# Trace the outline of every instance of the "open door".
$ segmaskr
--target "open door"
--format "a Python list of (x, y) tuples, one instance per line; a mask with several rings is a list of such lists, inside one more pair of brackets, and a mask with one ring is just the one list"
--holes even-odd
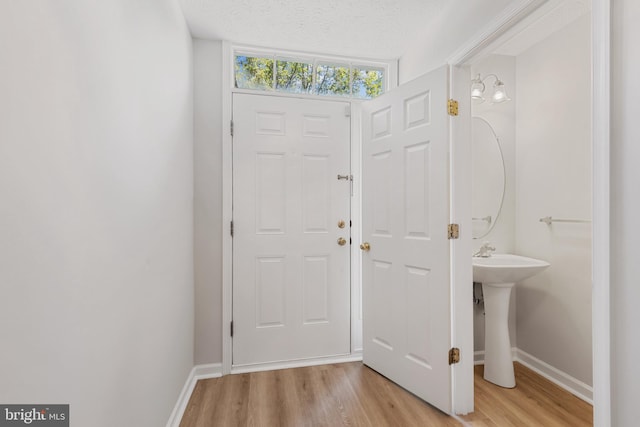
[(450, 201), (448, 88), (448, 67), (444, 66), (363, 104), (362, 128), (363, 248), (362, 272), (363, 288), (363, 360), (365, 364), (446, 413), (452, 413), (452, 370), (449, 364), (449, 352), (452, 341), (450, 255), (448, 232)]

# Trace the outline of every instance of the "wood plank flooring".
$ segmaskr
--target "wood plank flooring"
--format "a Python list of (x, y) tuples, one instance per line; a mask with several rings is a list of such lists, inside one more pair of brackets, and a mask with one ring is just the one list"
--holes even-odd
[(475, 366), (475, 413), (459, 418), (450, 417), (429, 405), (359, 362), (301, 368), (233, 375), (198, 381), (179, 427), (252, 426), (278, 427), (355, 426), (383, 427), (388, 426), (500, 426), (543, 426), (547, 427), (592, 426), (592, 407), (516, 362), (516, 379), (518, 386), (514, 389), (504, 389), (482, 380), (482, 366)]
[(580, 427), (593, 425), (593, 410), (592, 406), (520, 364), (515, 362), (516, 385), (515, 389), (507, 389), (496, 386), (482, 379), (484, 366), (480, 365), (475, 367), (474, 389), (475, 393), (474, 399), (475, 409), (474, 413), (462, 417), (468, 425), (477, 426), (519, 427), (524, 426), (567, 427), (571, 426)]

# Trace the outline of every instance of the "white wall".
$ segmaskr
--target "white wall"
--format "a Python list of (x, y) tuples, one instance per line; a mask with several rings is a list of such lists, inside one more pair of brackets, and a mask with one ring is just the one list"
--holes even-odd
[(399, 63), (399, 83), (405, 83), (431, 70), (444, 65), (449, 57), (511, 3), (516, 0), (475, 0), (464, 5), (464, 10), (460, 10), (460, 4), (456, 2), (448, 2), (440, 13), (440, 18), (433, 24), (424, 26), (424, 31), (416, 39), (409, 43), (406, 51), (401, 56)]
[(192, 90), (191, 39), (175, 1), (0, 0), (0, 403), (70, 403), (71, 425), (97, 427), (118, 425), (154, 427), (165, 424), (193, 363), (193, 227)]
[(195, 364), (219, 363), (222, 359), (222, 339), (221, 335), (222, 311), (222, 176), (222, 102), (221, 97), (222, 83), (221, 68), (222, 42), (194, 39), (194, 192), (195, 308), (195, 349), (194, 360)]
[[(474, 254), (485, 241), (489, 241), (499, 253), (513, 253), (515, 248), (515, 184), (516, 180), (515, 161), (515, 120), (516, 114), (515, 101), (517, 96), (516, 91), (516, 80), (515, 57), (500, 55), (490, 55), (471, 67), (471, 76), (475, 77), (479, 72), (483, 78), (490, 74), (496, 74), (505, 85), (506, 91), (512, 101), (498, 104), (491, 104), (490, 98), (493, 93), (493, 77), (488, 78), (485, 83), (485, 95), (486, 101), (482, 103), (472, 102), (472, 116), (482, 118), (491, 124), (499, 139), (505, 163), (505, 194), (502, 211), (497, 218), (493, 218), (494, 228), (484, 237), (473, 240), (473, 248)], [(484, 350), (484, 305), (474, 305), (474, 351)], [(509, 331), (512, 346), (516, 346), (516, 311), (515, 294), (517, 290), (512, 290), (509, 318)]]
[(520, 54), (516, 58), (517, 91), (516, 110), (516, 253), (550, 262), (551, 266), (543, 272), (519, 284), (516, 295), (518, 348), (585, 383), (592, 384), (591, 266), (591, 224), (555, 223), (549, 226), (538, 221), (540, 217), (551, 216), (558, 218), (591, 219), (591, 68), (590, 15), (587, 14)]
[(629, 426), (637, 424), (638, 397), (640, 393), (640, 352), (640, 311), (637, 306), (640, 301), (640, 263), (638, 259), (638, 242), (640, 238), (640, 199), (639, 195), (640, 173), (640, 128), (637, 121), (640, 116), (640, 80), (640, 52), (637, 47), (640, 36), (640, 3), (636, 0), (613, 0), (612, 84), (611, 196), (611, 314), (612, 342), (611, 357), (612, 403), (611, 410), (613, 417), (611, 426)]

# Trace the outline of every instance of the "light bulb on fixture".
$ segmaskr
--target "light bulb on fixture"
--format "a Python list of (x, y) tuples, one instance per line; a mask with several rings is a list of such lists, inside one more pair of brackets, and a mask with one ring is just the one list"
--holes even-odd
[(496, 81), (494, 84), (494, 92), (492, 96), (492, 103), (500, 103), (512, 100), (508, 96), (505, 89), (504, 84), (502, 81), (496, 79)]
[(471, 98), (481, 103), (485, 100), (484, 96), (485, 86), (484, 82), (487, 78), (492, 77), (495, 79), (494, 86), (493, 85), (494, 90), (491, 99), (491, 103), (500, 103), (512, 100), (508, 96), (503, 82), (494, 74), (490, 74), (481, 79), (481, 74), (477, 74), (475, 78), (471, 80)]
[(483, 103), (484, 99), (483, 93), (485, 89), (485, 86), (480, 77), (480, 74), (478, 74), (475, 79), (472, 80), (471, 91), (471, 95), (472, 99), (481, 101)]

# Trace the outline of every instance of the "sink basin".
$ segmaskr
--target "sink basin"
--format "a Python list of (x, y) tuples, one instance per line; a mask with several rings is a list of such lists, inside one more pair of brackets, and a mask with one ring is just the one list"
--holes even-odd
[(512, 286), (514, 282), (519, 282), (536, 274), (547, 268), (550, 264), (544, 261), (516, 255), (508, 254), (492, 254), (489, 258), (472, 257), (473, 269), (473, 278), (474, 282), (497, 285), (502, 284)]

